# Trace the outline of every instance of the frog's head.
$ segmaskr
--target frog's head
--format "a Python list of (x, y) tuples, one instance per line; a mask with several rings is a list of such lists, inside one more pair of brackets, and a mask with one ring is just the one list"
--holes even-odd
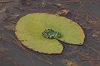
[(43, 33), (42, 31), (42, 35), (46, 38), (51, 39), (55, 39), (63, 37), (62, 36), (60, 33), (55, 31), (51, 29), (49, 29), (45, 30)]

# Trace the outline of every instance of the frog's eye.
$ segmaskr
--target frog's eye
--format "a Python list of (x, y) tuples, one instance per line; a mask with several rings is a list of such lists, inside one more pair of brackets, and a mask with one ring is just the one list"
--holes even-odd
[(43, 32), (42, 33), (42, 34), (45, 38), (52, 39), (60, 38), (61, 36), (61, 34), (60, 33), (55, 31), (51, 29), (48, 29)]

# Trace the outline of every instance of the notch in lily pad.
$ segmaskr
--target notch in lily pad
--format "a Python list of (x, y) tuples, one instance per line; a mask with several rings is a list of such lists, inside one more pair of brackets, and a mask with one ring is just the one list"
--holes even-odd
[(61, 45), (58, 40), (62, 41), (66, 43), (73, 44), (82, 45), (84, 41), (85, 36), (84, 32), (80, 26), (75, 22), (67, 18), (55, 15), (44, 13), (30, 13), (32, 14), (28, 14), (20, 18), (17, 23), (15, 27), (16, 31), (15, 32), (16, 35), (19, 40), (28, 40), (26, 41), (21, 42), (23, 45), (33, 50), (41, 53), (52, 54), (58, 54), (62, 53), (63, 49), (62, 43)]

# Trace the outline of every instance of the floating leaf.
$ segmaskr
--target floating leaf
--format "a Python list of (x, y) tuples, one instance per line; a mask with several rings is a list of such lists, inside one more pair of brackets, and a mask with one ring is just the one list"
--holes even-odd
[[(24, 45), (29, 48), (42, 53), (53, 54), (60, 54), (62, 52), (63, 48), (62, 44), (60, 44), (57, 40), (57, 39), (71, 44), (75, 44), (82, 45), (84, 41), (85, 36), (83, 31), (79, 25), (73, 21), (64, 17), (54, 15), (43, 13), (32, 13), (34, 14), (30, 14), (26, 15), (19, 19), (15, 28), (16, 30), (15, 34), (16, 34), (19, 40), (23, 40), (22, 43)], [(44, 34), (50, 37), (54, 37), (52, 38), (48, 38), (44, 37)], [(48, 29), (53, 29), (48, 33), (46, 32), (49, 32), (45, 30), (50, 30)], [(59, 34), (61, 34), (61, 36), (59, 37), (56, 36)], [(51, 32), (52, 31), (54, 32)]]

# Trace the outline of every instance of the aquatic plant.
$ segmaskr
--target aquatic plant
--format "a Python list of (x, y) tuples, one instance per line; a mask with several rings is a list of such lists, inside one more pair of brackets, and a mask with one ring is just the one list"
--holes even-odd
[(83, 31), (81, 27), (75, 22), (67, 18), (55, 15), (43, 13), (30, 13), (32, 14), (28, 14), (19, 19), (15, 27), (16, 30), (15, 33), (18, 39), (19, 40), (23, 40), (21, 41), (23, 45), (35, 51), (37, 51), (41, 53), (54, 54), (60, 54), (62, 52), (63, 48), (62, 44), (60, 44), (58, 40), (71, 44), (73, 44), (82, 45), (84, 41), (85, 36)]

